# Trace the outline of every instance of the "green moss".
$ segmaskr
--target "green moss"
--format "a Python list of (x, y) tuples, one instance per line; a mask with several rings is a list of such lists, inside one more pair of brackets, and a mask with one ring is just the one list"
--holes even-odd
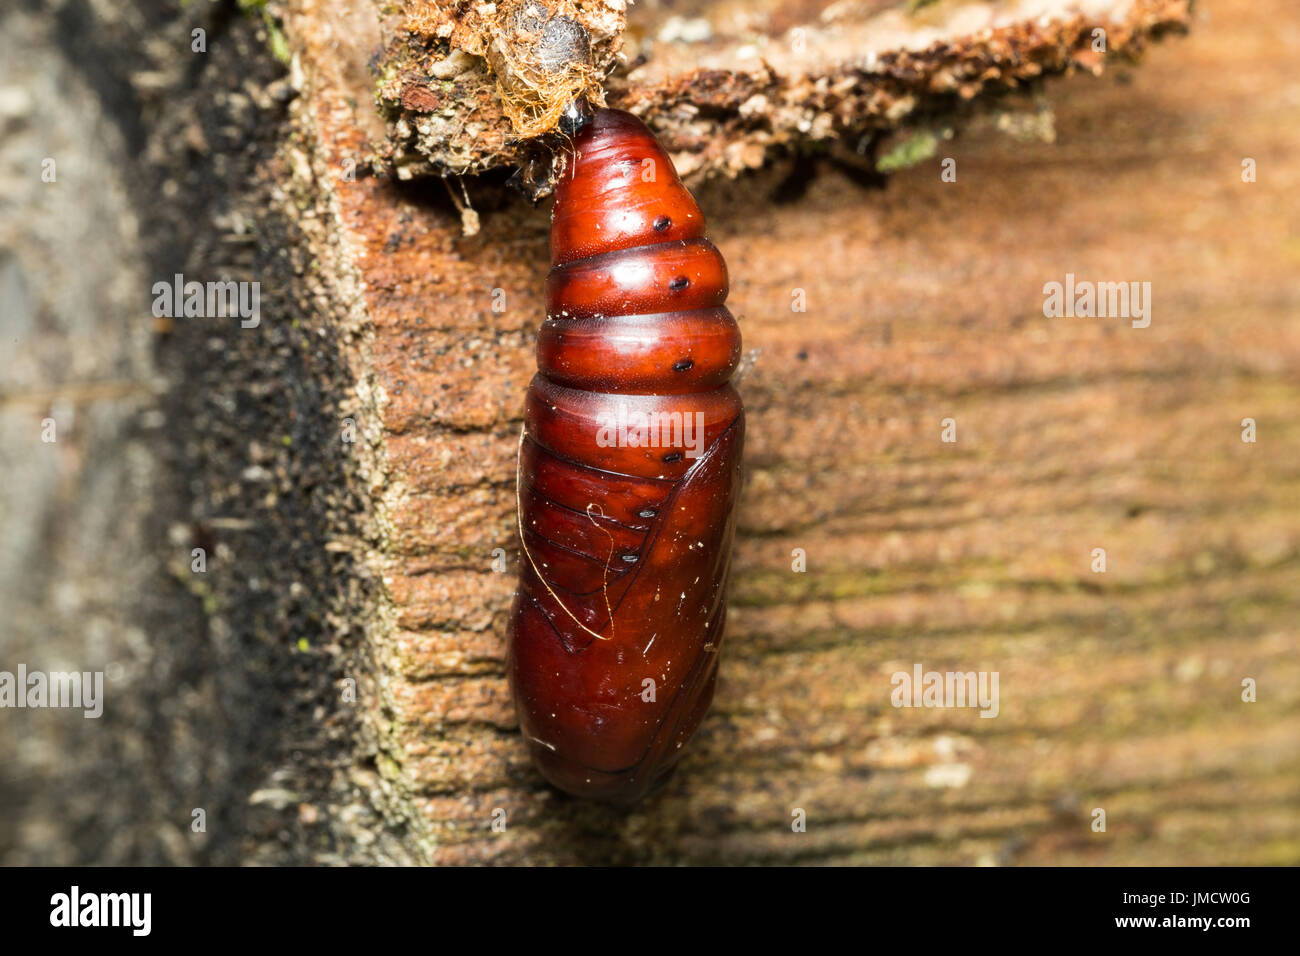
[(260, 17), (266, 30), (268, 45), (273, 55), (283, 64), (288, 65), (290, 61), (290, 53), (287, 40), (281, 28), (267, 8), (268, 0), (237, 0), (239, 9), (247, 15), (254, 17)]
[(938, 137), (928, 129), (914, 133), (877, 160), (876, 167), (878, 172), (886, 174), (895, 172), (915, 165), (934, 156), (937, 152)]

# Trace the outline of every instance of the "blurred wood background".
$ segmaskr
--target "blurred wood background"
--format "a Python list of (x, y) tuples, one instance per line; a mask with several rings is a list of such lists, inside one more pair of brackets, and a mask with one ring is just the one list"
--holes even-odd
[[(482, 228), (470, 237), (441, 183), (339, 176), (385, 134), (369, 100), (356, 98), (355, 30), (334, 0), (299, 0), (282, 11), (297, 90), (280, 139), (252, 150), (269, 224), (260, 226), (262, 276), (284, 278), (261, 341), (242, 335), (215, 367), (259, 369), (233, 385), (164, 347), (159, 363), (191, 371), (211, 388), (264, 402), (233, 411), (173, 404), (223, 435), (265, 432), (190, 451), (178, 468), (245, 475), (249, 456), (284, 479), (277, 499), (202, 480), (193, 512), (241, 516), (288, 549), (274, 562), (238, 533), (230, 569), (215, 568), (209, 616), (233, 645), (253, 647), (285, 697), (231, 799), (253, 806), (208, 859), (329, 862), (746, 864), (1276, 864), (1300, 862), (1300, 673), (1297, 587), (1300, 583), (1300, 210), (1297, 206), (1300, 18), (1290, 0), (1207, 0), (1193, 8), (1190, 32), (1109, 67), (924, 118), (880, 145), (901, 155), (933, 133), (933, 149), (886, 179), (825, 150), (773, 157), (761, 170), (693, 183), (732, 276), (730, 304), (757, 359), (741, 385), (750, 424), (727, 642), (715, 706), (667, 789), (631, 813), (582, 803), (549, 790), (530, 766), (514, 722), (502, 665), (505, 612), (515, 584), (514, 449), (542, 306), (548, 217), (488, 178), (467, 185)], [(891, 674), (924, 669), (998, 672), (1001, 712), (893, 708)], [(1150, 327), (1119, 318), (1044, 318), (1043, 286), (1072, 273), (1081, 280), (1151, 282)], [(247, 609), (250, 576), (282, 595)], [(342, 420), (354, 421), (361, 441), (337, 452)], [(338, 686), (356, 679), (360, 700), (340, 704)], [(282, 361), (302, 382), (269, 386)], [(492, 572), (493, 549), (506, 550), (508, 573)], [(807, 572), (792, 572), (792, 550), (807, 552)], [(1242, 701), (1243, 679), (1257, 682), (1257, 702)], [(1242, 442), (1244, 418), (1256, 421), (1257, 441)], [(1105, 548), (1106, 572), (1093, 572), (1093, 549)], [(792, 832), (794, 810), (806, 811), (807, 832)], [(955, 420), (956, 442), (941, 441), (944, 419)], [(940, 180), (946, 158), (955, 160), (956, 182)], [(177, 331), (180, 347), (212, 334)]]

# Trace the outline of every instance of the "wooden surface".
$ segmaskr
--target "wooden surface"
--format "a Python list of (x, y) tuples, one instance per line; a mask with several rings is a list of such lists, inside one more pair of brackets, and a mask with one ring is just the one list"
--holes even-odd
[[(728, 640), (715, 707), (668, 791), (631, 815), (564, 799), (541, 785), (515, 732), (500, 662), (500, 636), (515, 575), (490, 572), (490, 550), (505, 547), (514, 566), (513, 447), (543, 286), (545, 213), (514, 207), (484, 211), (481, 235), (461, 240), (445, 220), (412, 210), (397, 222), (358, 221), (372, 250), (404, 239), (442, 262), (403, 273), (412, 256), (371, 259), (375, 367), (391, 397), (385, 414), (392, 535), (384, 560), (397, 627), (377, 639), (391, 653), (392, 753), (423, 817), (434, 862), (1275, 863), (1297, 861), (1297, 542), (1297, 226), (1295, 218), (1294, 86), (1263, 95), (1296, 52), (1295, 20), (1282, 4), (1207, 3), (1192, 37), (1153, 49), (1139, 70), (1051, 88), (1055, 143), (1023, 142), (998, 131), (994, 116), (874, 192), (825, 167), (794, 202), (773, 199), (784, 170), (697, 192), (728, 262), (746, 347), (762, 353), (742, 387), (752, 424)], [(919, 662), (928, 669), (998, 671), (1002, 709), (991, 721), (971, 711), (892, 708), (890, 674)], [(1042, 285), (1066, 276), (1152, 282), (1152, 325), (1134, 330), (1125, 319), (1044, 318)], [(957, 159), (958, 182), (940, 182), (940, 157)], [(508, 311), (492, 314), (490, 288), (507, 289)], [(1258, 161), (1259, 182), (1241, 182), (1241, 159)], [(1259, 442), (1241, 442), (1242, 418), (1258, 421)], [(791, 549), (806, 549), (808, 573), (791, 572)], [(1258, 681), (1258, 703), (1240, 701), (1244, 677)], [(808, 314), (791, 313), (792, 289), (806, 290)], [(941, 420), (957, 420), (957, 443), (940, 442)], [(1089, 570), (1094, 547), (1107, 549), (1106, 574)], [(791, 832), (792, 809), (808, 812), (807, 833)], [(506, 832), (491, 831), (494, 808), (507, 811)], [(1107, 811), (1107, 832), (1090, 829), (1096, 807)]]
[[(61, 209), (92, 188), (140, 232), (86, 248), (75, 217), (27, 217), (41, 233), (0, 270), (0, 292), (12, 298), (17, 274), (59, 333), (41, 354), (68, 371), (5, 386), (7, 514), (49, 514), (50, 536), (9, 534), (6, 558), (33, 614), (0, 650), (32, 667), (104, 666), (112, 683), (102, 724), (27, 714), (0, 748), (0, 861), (27, 863), (1300, 863), (1298, 704), (1300, 244), (1296, 62), (1300, 25), (1291, 0), (1209, 0), (1196, 6), (1190, 34), (1152, 45), (1142, 61), (916, 116), (924, 135), (893, 134), (880, 155), (921, 159), (882, 181), (866, 153), (802, 140), (761, 172), (693, 185), (733, 276), (730, 303), (756, 362), (740, 384), (748, 408), (747, 461), (728, 632), (716, 704), (667, 790), (631, 813), (571, 800), (547, 788), (528, 762), (505, 687), (502, 635), (518, 566), (513, 461), (547, 263), (547, 210), (514, 198), (495, 175), (465, 184), (482, 228), (466, 238), (451, 181), (398, 182), (366, 171), (387, 135), (367, 65), (384, 43), (370, 3), (296, 0), (246, 18), (227, 7), (25, 1), (14, 50), (53, 50), (81, 80), (32, 95), (63, 102), (58, 155), (82, 141), (91, 170), (114, 158), (122, 196), (60, 161)], [(175, 273), (259, 279), (264, 320), (254, 331), (207, 319), (154, 327), (148, 285)], [(1044, 318), (1042, 286), (1066, 277), (1153, 284), (1150, 328), (1119, 318)], [(892, 673), (923, 668), (999, 673), (999, 712), (891, 707)], [(66, 261), (87, 261), (87, 277), (122, 276), (122, 299), (98, 297), (94, 333), (132, 346), (86, 362), (80, 299), (48, 303)], [(5, 145), (13, 169), (36, 170), (52, 134), (23, 119)], [(128, 352), (151, 390), (110, 409)], [(77, 412), (57, 446), (37, 445), (41, 417)], [(212, 44), (206, 60), (175, 57), (203, 24)], [(295, 54), (286, 68), (273, 57), (268, 24), (279, 24)], [(98, 92), (103, 113), (81, 111), (82, 85)], [(209, 548), (208, 572), (189, 570), (195, 544)], [(191, 830), (193, 808), (209, 810), (208, 832)], [(1242, 158), (1257, 161), (1258, 182), (1241, 182)], [(1258, 702), (1241, 702), (1242, 679), (1257, 681)], [(957, 182), (940, 181), (942, 159), (956, 159)], [(1106, 549), (1107, 572), (1091, 571), (1093, 548)], [(1246, 417), (1257, 421), (1258, 442), (1240, 441)], [(807, 573), (791, 571), (793, 549), (807, 552)], [(126, 335), (157, 335), (155, 353)]]

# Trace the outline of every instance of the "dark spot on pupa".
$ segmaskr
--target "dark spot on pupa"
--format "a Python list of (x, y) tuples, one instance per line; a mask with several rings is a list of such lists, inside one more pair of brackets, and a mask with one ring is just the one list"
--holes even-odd
[(660, 216), (653, 222), (653, 229), (657, 232), (663, 232), (670, 228), (672, 222), (670, 217), (666, 216)]
[(687, 288), (690, 283), (690, 279), (685, 276), (677, 276), (670, 281), (669, 288), (675, 292), (679, 292)]
[(693, 360), (689, 358), (684, 358), (677, 361), (672, 367), (675, 372), (685, 372), (691, 369), (694, 364)]
[(666, 463), (673, 463), (679, 461), (683, 458), (683, 454), (680, 452), (672, 452), (662, 457), (662, 461)]

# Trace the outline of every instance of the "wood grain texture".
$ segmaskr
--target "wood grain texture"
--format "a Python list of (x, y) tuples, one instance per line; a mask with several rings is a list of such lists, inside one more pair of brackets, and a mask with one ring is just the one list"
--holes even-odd
[[(502, 641), (516, 564), (513, 481), (520, 398), (530, 377), (546, 269), (546, 215), (522, 205), (484, 206), (480, 235), (464, 239), (452, 208), (371, 178), (337, 187), (335, 226), (358, 274), (381, 470), (372, 484), (384, 542), (370, 557), (384, 578), (387, 602), (370, 627), (383, 698), (370, 703), (394, 805), (416, 808), (411, 839), (435, 863), (1294, 863), (1300, 860), (1296, 594), (1300, 579), (1300, 429), (1295, 420), (1300, 343), (1294, 89), (1280, 80), (1297, 53), (1294, 14), (1286, 0), (1210, 0), (1188, 39), (1153, 49), (1140, 69), (1100, 81), (1080, 77), (1049, 89), (1056, 142), (1015, 140), (994, 113), (880, 190), (865, 190), (827, 164), (808, 183), (780, 168), (696, 193), (731, 272), (731, 305), (759, 361), (740, 386), (750, 416), (727, 649), (713, 709), (667, 790), (633, 812), (591, 806), (551, 791), (529, 765), (507, 694)], [(926, 669), (999, 672), (1000, 714), (988, 721), (974, 711), (891, 707), (891, 674), (920, 662)], [(1152, 282), (1152, 325), (1136, 330), (1124, 319), (1044, 318), (1042, 286), (1070, 272), (1082, 279)], [(361, 149), (355, 110), (320, 49), (303, 51), (322, 170)], [(1258, 183), (1241, 182), (1242, 157), (1258, 161)], [(957, 159), (957, 182), (940, 182), (942, 157)], [(1245, 677), (1258, 681), (1258, 703), (1240, 701)], [(506, 549), (509, 573), (492, 572), (492, 549)], [(1258, 422), (1258, 442), (1240, 441), (1245, 417)], [(793, 809), (807, 811), (807, 833), (791, 832)], [(1107, 832), (1090, 830), (1093, 808), (1106, 809)], [(1106, 574), (1089, 569), (1096, 547), (1107, 550)], [(807, 552), (807, 573), (790, 570), (794, 548)], [(955, 419), (957, 442), (940, 441), (943, 419)], [(791, 312), (794, 289), (806, 294), (807, 313)], [(493, 289), (505, 290), (506, 311), (493, 312)], [(507, 812), (504, 833), (491, 829), (495, 809)]]

